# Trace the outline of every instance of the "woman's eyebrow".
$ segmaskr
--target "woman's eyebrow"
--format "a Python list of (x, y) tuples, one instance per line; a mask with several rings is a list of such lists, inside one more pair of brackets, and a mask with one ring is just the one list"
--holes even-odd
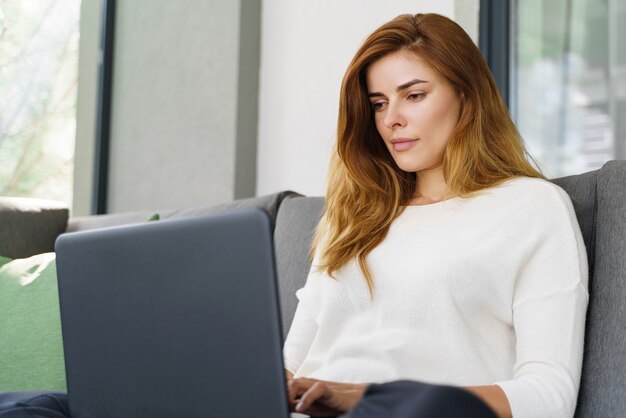
[[(428, 81), (418, 79), (414, 79), (412, 80), (402, 84), (397, 87), (396, 87), (395, 91), (398, 92), (416, 84), (425, 83)], [(374, 97), (379, 97), (384, 96), (382, 93), (378, 92), (371, 92), (367, 94), (369, 98)]]
[(396, 92), (398, 92), (407, 88), (413, 85), (422, 83), (426, 83), (428, 81), (416, 79), (414, 79), (410, 81), (403, 84), (402, 84), (396, 88)]

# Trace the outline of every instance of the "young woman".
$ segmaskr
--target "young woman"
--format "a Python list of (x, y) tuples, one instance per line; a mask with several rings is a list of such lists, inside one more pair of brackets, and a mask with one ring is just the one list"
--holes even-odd
[(317, 230), (313, 248), (313, 265), (305, 286), (297, 292), (299, 303), (284, 349), (292, 409), (313, 416), (334, 416), (350, 411), (350, 417), (417, 417), (428, 416), (428, 399), (437, 399), (440, 416), (447, 416), (448, 406), (472, 394), (477, 408), (463, 406), (466, 416), (489, 416), (489, 408), (499, 417), (573, 417), (581, 373), (585, 315), (588, 299), (588, 272), (585, 248), (569, 196), (529, 164), (525, 148), (482, 56), (468, 35), (455, 22), (436, 14), (401, 15), (377, 29), (364, 42), (349, 65), (341, 87), (336, 148), (331, 162), (324, 214)]

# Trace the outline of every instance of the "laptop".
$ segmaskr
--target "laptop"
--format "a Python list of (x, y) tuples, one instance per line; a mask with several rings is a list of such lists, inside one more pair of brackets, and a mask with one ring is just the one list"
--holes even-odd
[(289, 418), (288, 401), (283, 362), (280, 313), (273, 247), (271, 222), (268, 215), (260, 209), (247, 209), (199, 218), (151, 222), (144, 224), (65, 234), (56, 241), (58, 280), (70, 416), (77, 418), (156, 418), (160, 417)]

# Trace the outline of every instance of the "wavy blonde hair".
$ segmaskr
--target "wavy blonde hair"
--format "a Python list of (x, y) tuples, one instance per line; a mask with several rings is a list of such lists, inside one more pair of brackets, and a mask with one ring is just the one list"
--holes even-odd
[(415, 173), (404, 172), (397, 166), (376, 129), (372, 107), (367, 95), (366, 74), (369, 65), (387, 55), (399, 51), (408, 51), (419, 55), (453, 87), (460, 99), (461, 107), (460, 118), (452, 133), (443, 157), (444, 178), (451, 192), (460, 197), (470, 197), (482, 190), (502, 183), (511, 178), (521, 176), (545, 178), (526, 158), (531, 159), (500, 95), (495, 82), (479, 50), (461, 27), (448, 18), (435, 14), (400, 15), (377, 29), (364, 41), (352, 60), (344, 76), (341, 86), (336, 144), (330, 164), (324, 213), (315, 233), (310, 258), (320, 249), (317, 267), (331, 275), (355, 257), (373, 298), (374, 286), (372, 276), (366, 262), (367, 255), (383, 241), (392, 222), (404, 209), (402, 205), (415, 196), (417, 185)]

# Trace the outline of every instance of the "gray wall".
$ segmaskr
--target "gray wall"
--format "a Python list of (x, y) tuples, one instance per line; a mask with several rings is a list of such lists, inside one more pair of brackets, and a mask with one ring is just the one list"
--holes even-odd
[[(179, 2), (160, 0), (117, 0), (118, 5), (115, 53), (109, 198), (109, 212), (179, 208), (220, 202), (290, 189), (309, 195), (323, 195), (328, 162), (335, 134), (339, 85), (347, 64), (365, 36), (382, 23), (400, 13), (437, 12), (455, 19), (477, 40), (479, 0), (398, 0), (388, 3), (372, 0), (298, 0), (263, 0), (263, 14), (261, 18), (261, 0), (183, 0)], [(90, 213), (95, 112), (99, 0), (82, 0), (79, 101), (76, 156), (74, 215)]]
[(257, 193), (262, 195), (285, 190), (293, 190), (306, 195), (323, 195), (326, 190), (326, 177), (332, 148), (335, 142), (339, 94), (342, 77), (358, 47), (371, 32), (386, 21), (404, 13), (435, 12), (452, 18), (477, 38), (479, 0), (396, 0), (390, 1), (366, 0), (265, 0), (263, 4), (261, 58), (257, 184)]
[[(259, 60), (260, 0), (204, 0), (175, 2), (163, 0), (117, 1), (111, 119), (108, 212), (178, 208), (217, 203), (255, 195), (257, 102)], [(77, 131), (77, 157), (89, 159), (95, 136), (95, 125), (89, 133), (89, 108), (96, 98), (94, 94), (92, 101), (79, 99), (79, 127)], [(77, 177), (74, 210), (75, 215), (86, 214), (91, 190), (86, 177), (93, 179), (93, 168), (84, 164), (84, 170), (75, 172), (84, 179), (82, 187)], [(81, 53), (93, 44), (85, 33), (92, 33), (92, 19), (81, 21)], [(99, 1), (83, 0), (83, 18), (99, 6)], [(91, 89), (94, 80), (83, 77), (79, 86), (79, 95)], [(79, 73), (93, 73), (93, 62), (82, 59)]]

